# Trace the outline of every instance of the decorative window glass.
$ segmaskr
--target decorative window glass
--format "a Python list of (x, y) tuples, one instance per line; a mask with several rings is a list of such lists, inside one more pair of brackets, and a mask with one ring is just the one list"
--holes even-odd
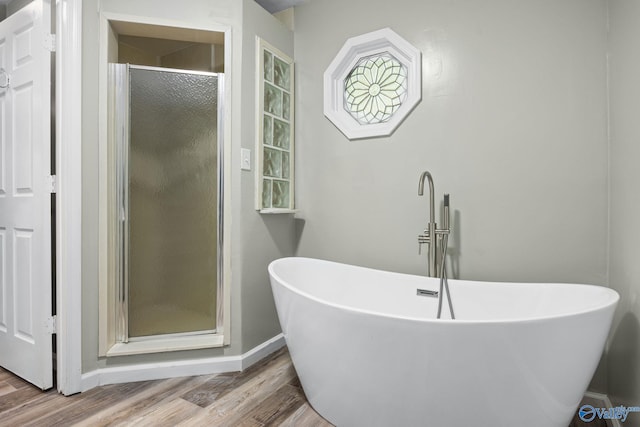
[(349, 139), (389, 136), (421, 100), (421, 52), (389, 28), (379, 30), (348, 39), (324, 73), (324, 112), (326, 117)]
[(257, 154), (256, 175), (256, 209), (263, 213), (284, 213), (293, 212), (294, 206), (294, 110), (293, 106), (294, 94), (294, 64), (290, 57), (258, 37), (256, 41), (257, 53), (257, 133), (256, 150)]
[(345, 80), (344, 98), (345, 108), (360, 124), (367, 124), (382, 123), (388, 121), (401, 106), (407, 95), (407, 68), (389, 53), (362, 58), (351, 71)]

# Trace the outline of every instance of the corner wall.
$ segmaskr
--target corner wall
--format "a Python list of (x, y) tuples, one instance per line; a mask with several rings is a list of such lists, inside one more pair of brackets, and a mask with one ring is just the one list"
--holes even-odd
[[(621, 298), (610, 337), (607, 362), (608, 392), (613, 405), (640, 406), (640, 209), (640, 197), (638, 192), (640, 152), (640, 124), (638, 117), (640, 110), (640, 50), (638, 44), (640, 37), (640, 2), (633, 0), (609, 0), (610, 29), (609, 45), (610, 85), (610, 243), (610, 286), (620, 293)], [(640, 413), (631, 413), (624, 426), (640, 427)]]
[[(241, 204), (242, 240), (243, 244), (240, 257), (242, 280), (241, 310), (242, 316), (242, 351), (245, 352), (281, 332), (268, 276), (267, 267), (272, 260), (294, 254), (294, 219), (292, 214), (261, 215), (255, 209), (255, 177), (257, 153), (255, 149), (256, 145), (256, 36), (259, 36), (274, 46), (293, 57), (293, 33), (274, 17), (252, 0), (244, 1), (242, 20), (243, 28), (242, 53), (243, 57), (242, 76), (242, 148), (249, 148), (252, 153), (252, 171), (240, 171), (242, 200)], [(240, 161), (239, 157), (233, 161), (234, 167), (239, 167)], [(234, 154), (240, 154), (238, 149)]]

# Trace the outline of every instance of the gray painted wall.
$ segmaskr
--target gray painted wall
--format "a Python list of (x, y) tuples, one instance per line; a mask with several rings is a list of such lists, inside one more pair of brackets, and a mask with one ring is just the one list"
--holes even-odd
[[(640, 2), (633, 0), (610, 0), (609, 4), (610, 12), (610, 54), (611, 144), (610, 156), (611, 172), (610, 196), (611, 200), (610, 229), (610, 285), (621, 294), (621, 299), (610, 337), (607, 365), (609, 395), (614, 405), (639, 406), (640, 402), (640, 245), (638, 238), (640, 234), (640, 199), (638, 191), (638, 163), (640, 159), (640, 124), (637, 117), (640, 107), (640, 51), (637, 44), (640, 39), (640, 27), (638, 20), (640, 13)], [(640, 413), (633, 413), (623, 425), (640, 427)]]
[[(280, 330), (271, 295), (266, 267), (269, 260), (294, 254), (294, 221), (289, 215), (265, 220), (253, 210), (253, 172), (240, 172), (240, 146), (253, 148), (255, 107), (254, 80), (254, 40), (257, 30), (285, 52), (293, 53), (293, 35), (278, 21), (250, 0), (191, 0), (188, 7), (176, 8), (173, 1), (141, 0), (134, 2), (126, 0), (101, 0), (101, 2), (83, 2), (83, 108), (82, 131), (83, 142), (82, 271), (83, 288), (82, 303), (82, 334), (83, 372), (88, 372), (100, 367), (160, 361), (241, 354), (278, 334)], [(232, 233), (225, 238), (231, 239), (231, 346), (224, 348), (111, 358), (98, 358), (98, 178), (99, 162), (98, 137), (99, 11), (167, 20), (206, 28), (212, 21), (232, 26), (233, 59), (228, 76), (233, 79), (232, 95), (233, 103), (225, 107), (232, 118), (231, 183), (233, 196), (226, 202), (232, 205)]]
[[(297, 254), (411, 273), (426, 273), (426, 255), (417, 255), (417, 236), (427, 224), (428, 199), (416, 196), (420, 171), (431, 170), (439, 203), (444, 192), (450, 193), (453, 212), (453, 232), (450, 249), (455, 277), (482, 280), (575, 282), (607, 285), (607, 162), (606, 27), (606, 3), (602, 0), (520, 0), (454, 1), (436, 0), (358, 1), (325, 0), (306, 3), (295, 9), (295, 55), (297, 71), (297, 192), (301, 234)], [(349, 141), (323, 115), (323, 73), (347, 38), (388, 26), (423, 52), (423, 100), (391, 137)]]
[[(242, 351), (245, 352), (281, 332), (270, 287), (267, 266), (270, 261), (285, 256), (294, 255), (294, 217), (288, 214), (268, 215), (260, 215), (254, 208), (255, 174), (257, 154), (255, 150), (256, 137), (255, 133), (256, 107), (255, 102), (256, 36), (259, 36), (288, 55), (293, 56), (293, 33), (261, 7), (251, 0), (244, 3), (243, 14), (243, 37), (242, 44), (243, 54), (242, 77), (242, 147), (252, 149), (252, 171), (241, 171), (241, 198), (240, 220), (242, 224), (241, 235), (242, 245), (240, 259), (242, 279), (241, 311), (242, 315)], [(240, 165), (239, 159), (232, 164)]]

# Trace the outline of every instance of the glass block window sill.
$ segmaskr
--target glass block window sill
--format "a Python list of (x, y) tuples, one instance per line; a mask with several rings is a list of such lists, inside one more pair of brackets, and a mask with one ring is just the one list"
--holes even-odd
[(260, 215), (261, 214), (294, 214), (299, 212), (300, 211), (296, 209), (280, 208), (268, 208), (259, 210)]

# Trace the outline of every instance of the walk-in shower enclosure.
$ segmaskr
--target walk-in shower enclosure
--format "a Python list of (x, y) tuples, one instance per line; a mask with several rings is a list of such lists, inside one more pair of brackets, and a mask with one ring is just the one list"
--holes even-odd
[(114, 223), (116, 240), (116, 341), (122, 343), (162, 336), (216, 333), (222, 330), (222, 273), (221, 269), (222, 227), (221, 172), (222, 146), (219, 142), (223, 78), (221, 74), (119, 64), (110, 64), (111, 124), (115, 130), (115, 193), (116, 219)]

